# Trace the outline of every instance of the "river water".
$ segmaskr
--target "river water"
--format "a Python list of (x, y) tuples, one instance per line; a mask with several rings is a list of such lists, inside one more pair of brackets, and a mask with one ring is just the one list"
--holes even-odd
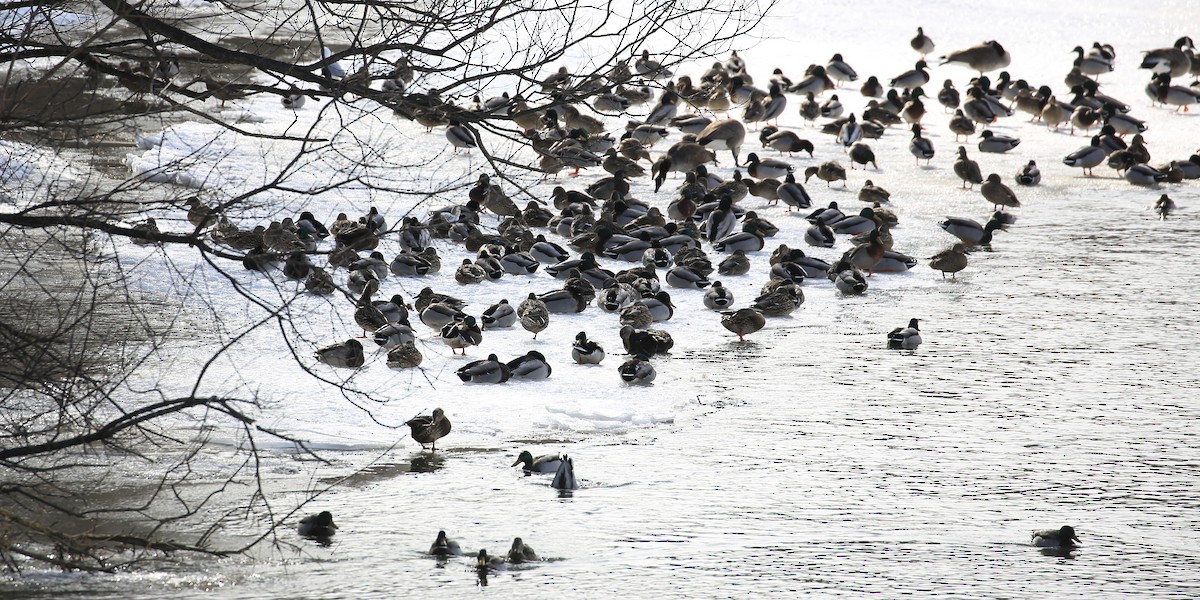
[[(1016, 223), (951, 280), (921, 264), (908, 274), (876, 274), (865, 297), (842, 297), (825, 281), (807, 281), (805, 306), (739, 344), (700, 303), (700, 292), (671, 289), (678, 315), (663, 326), (677, 339), (671, 356), (654, 360), (659, 377), (650, 388), (625, 387), (617, 379), (620, 345), (612, 315), (556, 316), (535, 342), (522, 330), (489, 333), (468, 359), (452, 358), (437, 340), (425, 339), (423, 371), (388, 371), (379, 352), (351, 378), (308, 360), (308, 349), (355, 334), (350, 305), (300, 295), (289, 340), (316, 374), (373, 394), (378, 402), (352, 405), (331, 387), (304, 376), (274, 329), (257, 332), (201, 385), (201, 391), (256, 389), (266, 401), (260, 420), (309, 440), (332, 463), (318, 466), (282, 444), (264, 444), (268, 485), (284, 503), (341, 480), (301, 511), (332, 510), (341, 529), (328, 547), (295, 536), (295, 517), (281, 525), (277, 541), (240, 558), (193, 559), (119, 575), (67, 575), (33, 571), (3, 584), (14, 596), (68, 598), (349, 598), (495, 595), (505, 598), (586, 597), (722, 598), (747, 596), (1024, 598), (1039, 593), (1094, 597), (1193, 598), (1200, 595), (1198, 428), (1200, 375), (1191, 348), (1200, 337), (1200, 271), (1194, 258), (1195, 183), (1146, 190), (1128, 185), (1102, 165), (1091, 180), (1061, 164), (1061, 157), (1087, 141), (1013, 117), (992, 128), (1023, 140), (1009, 155), (971, 155), (1010, 183), (1019, 166), (1035, 158), (1044, 171), (1041, 187), (1015, 189), (1023, 203)], [(907, 40), (921, 23), (943, 51), (996, 37), (1013, 53), (1013, 74), (1060, 88), (1074, 46), (1097, 39), (1116, 45), (1119, 65), (1104, 87), (1148, 121), (1153, 163), (1188, 157), (1200, 142), (1195, 117), (1148, 106), (1137, 50), (1168, 45), (1176, 38), (1170, 2), (1141, 16), (1154, 21), (1131, 28), (1124, 7), (1099, 7), (1082, 20), (1070, 8), (1020, 2), (991, 8), (987, 20), (968, 9), (940, 3), (938, 17), (868, 19), (895, 8), (867, 1), (841, 20), (815, 6), (804, 15), (782, 12), (763, 25), (760, 42), (742, 53), (763, 81), (783, 51), (799, 57), (777, 65), (793, 76), (839, 50), (862, 73), (888, 78), (912, 66)], [(924, 259), (955, 241), (935, 225), (945, 215), (985, 220), (991, 209), (976, 191), (962, 191), (950, 167), (957, 144), (945, 128), (948, 117), (930, 98), (926, 126), (938, 152), (930, 167), (913, 165), (906, 131), (895, 128), (873, 144), (881, 170), (851, 174), (848, 192), (810, 183), (814, 203), (860, 208), (854, 193), (867, 177), (892, 191), (897, 249)], [(547, 275), (460, 287), (451, 276), (465, 252), (443, 243), (444, 273), (428, 281), (388, 279), (383, 292), (411, 295), (425, 285), (467, 298), (474, 314), (501, 297), (516, 299), (559, 286)], [(548, 382), (466, 386), (452, 370), (493, 351), (509, 359), (531, 348), (543, 351), (555, 370)], [(423, 553), (441, 528), (470, 550), (500, 554), (519, 535), (545, 559), (480, 578), (467, 557), (438, 562)], [(549, 487), (548, 476), (524, 476), (508, 466), (521, 449), (571, 454), (583, 488), (565, 497)], [(261, 315), (221, 290), (222, 278), (191, 276), (167, 283), (153, 270), (143, 286), (208, 291), (230, 332)], [(399, 423), (434, 406), (444, 407), (455, 427), (434, 454), (420, 451)], [(805, 247), (801, 217), (750, 197), (744, 202), (783, 229), (766, 250), (783, 241), (831, 261), (848, 246), (843, 238), (830, 250)], [(189, 387), (195, 360), (212, 350), (204, 341), (180, 340), (165, 351), (160, 387)], [(1068, 555), (1029, 547), (1029, 530), (1074, 525), (1083, 545)], [(793, 96), (783, 121), (817, 144), (817, 160), (792, 157), (799, 170), (825, 159), (845, 159), (830, 137), (801, 125)], [(568, 364), (569, 341), (583, 328), (610, 352), (600, 368)], [(885, 350), (885, 333), (919, 317), (925, 343), (914, 351)], [(765, 279), (767, 252), (760, 252), (749, 275), (724, 280), (744, 306)], [(386, 122), (423, 148), (442, 147), (441, 133)], [(251, 519), (228, 524), (221, 541), (234, 546), (264, 525)], [(279, 296), (279, 288), (252, 273), (232, 274), (254, 294)], [(1164, 191), (1180, 205), (1176, 216), (1160, 222), (1149, 208)], [(473, 180), (479, 158), (443, 155), (441, 159)], [(963, 90), (969, 71), (936, 67), (930, 89), (949, 76)], [(217, 478), (233, 455), (217, 452), (199, 462)], [(236, 434), (207, 431), (219, 450), (244, 443)], [(248, 106), (274, 124), (281, 113), (266, 99)], [(656, 197), (642, 180), (634, 191), (665, 206), (672, 181)], [(130, 247), (121, 259), (142, 265), (155, 251)], [(856, 87), (837, 91), (849, 108), (863, 106)], [(370, 197), (393, 215), (405, 211), (401, 200)], [(173, 256), (171, 269), (186, 272), (187, 256)], [(797, 26), (811, 19), (825, 23), (818, 31)], [(717, 173), (733, 172), (726, 154)], [(318, 205), (332, 217), (339, 202)]]

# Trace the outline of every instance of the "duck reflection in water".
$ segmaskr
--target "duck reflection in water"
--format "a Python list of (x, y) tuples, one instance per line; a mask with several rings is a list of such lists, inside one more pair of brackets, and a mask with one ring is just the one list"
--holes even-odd
[(445, 460), (444, 456), (432, 452), (426, 453), (423, 452), (414, 456), (410, 460), (410, 472), (417, 473), (431, 473), (440, 469), (444, 466)]

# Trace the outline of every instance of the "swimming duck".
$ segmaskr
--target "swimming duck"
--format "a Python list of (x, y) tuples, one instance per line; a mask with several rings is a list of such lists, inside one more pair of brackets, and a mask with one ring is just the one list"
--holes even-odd
[(599, 364), (605, 358), (605, 353), (602, 347), (594, 341), (588, 339), (586, 333), (582, 331), (578, 333), (572, 346), (571, 355), (577, 364)]
[(955, 173), (963, 182), (962, 189), (969, 189), (975, 184), (983, 184), (983, 179), (980, 168), (977, 162), (968, 158), (967, 152), (963, 146), (958, 146), (958, 156), (953, 165), (953, 169)]
[(1053, 529), (1037, 530), (1032, 532), (1031, 542), (1035, 547), (1067, 548), (1073, 548), (1080, 542), (1073, 527), (1064, 525), (1057, 530)]
[(888, 346), (889, 349), (898, 349), (913, 350), (922, 343), (918, 325), (919, 320), (915, 318), (909, 320), (908, 327), (898, 327), (892, 330), (887, 336)]
[(530, 349), (525, 355), (516, 358), (510, 361), (506, 365), (511, 375), (511, 379), (524, 380), (540, 380), (548, 378), (553, 371), (543, 355), (539, 352)]
[(579, 485), (576, 479), (574, 471), (572, 458), (563, 454), (558, 468), (550, 483), (550, 487), (561, 490), (572, 490), (579, 489)]
[(1019, 185), (1026, 186), (1037, 186), (1040, 182), (1041, 174), (1034, 160), (1030, 160), (1016, 175), (1016, 181)]
[[(618, 367), (618, 372), (620, 377), (624, 382), (632, 384), (649, 385), (656, 377), (656, 370), (645, 355), (638, 355), (628, 360)], [(560, 489), (575, 489), (573, 488), (557, 488)], [(556, 481), (558, 477), (556, 473)]]
[(962, 50), (955, 51), (941, 57), (941, 64), (959, 64), (967, 66), (981, 74), (986, 72), (1005, 68), (1011, 63), (1011, 56), (996, 40), (991, 40)]
[(440, 332), (441, 339), (446, 345), (451, 347), (453, 355), (455, 349), (461, 349), (465, 357), (467, 347), (479, 345), (482, 341), (482, 333), (473, 316), (467, 316), (462, 319), (454, 321), (443, 326)]
[(484, 573), (491, 571), (506, 570), (506, 565), (503, 558), (498, 556), (490, 556), (485, 549), (480, 549), (476, 558), (476, 568), (480, 573), (481, 581)]
[(530, 451), (525, 450), (520, 453), (517, 459), (511, 466), (522, 465), (523, 472), (530, 473), (553, 473), (558, 470), (562, 462), (562, 456), (558, 454), (551, 454), (539, 456), (534, 458)]
[(1154, 203), (1154, 210), (1161, 220), (1166, 220), (1170, 213), (1174, 211), (1176, 206), (1173, 200), (1166, 194), (1162, 194), (1158, 200)]
[(533, 548), (523, 543), (522, 538), (518, 537), (513, 540), (511, 548), (507, 555), (508, 562), (514, 564), (518, 564), (526, 562), (531, 562), (540, 560)]
[(952, 248), (945, 250), (934, 255), (930, 260), (930, 268), (941, 271), (944, 279), (946, 273), (952, 273), (952, 278), (956, 278), (956, 273), (966, 268), (968, 262), (964, 244), (960, 243), (956, 243)]
[(993, 204), (997, 210), (1003, 210), (1003, 207), (1020, 207), (1020, 203), (1015, 194), (1010, 188), (1003, 184), (999, 175), (995, 173), (991, 173), (981, 186), (981, 192), (985, 199)]
[(980, 134), (981, 140), (978, 145), (979, 151), (989, 153), (1004, 153), (1017, 147), (1020, 143), (1019, 139), (1007, 136), (997, 135), (989, 130), (985, 130)]
[(338, 528), (333, 519), (331, 512), (327, 511), (321, 511), (320, 513), (306, 516), (300, 520), (298, 527), (298, 534), (303, 537), (310, 538), (328, 538), (334, 535)]
[(934, 42), (924, 32), (922, 27), (917, 27), (917, 33), (910, 41), (910, 47), (915, 51), (922, 55), (922, 57), (932, 53), (935, 47)]
[(445, 530), (440, 530), (435, 541), (430, 547), (429, 554), (440, 557), (451, 556), (457, 556), (462, 554), (460, 546), (457, 542), (448, 538)]
[(333, 367), (356, 368), (361, 367), (365, 361), (362, 344), (357, 339), (348, 339), (346, 342), (323, 347), (315, 351), (315, 356), (318, 361)]
[(909, 145), (909, 151), (918, 161), (922, 159), (926, 160), (928, 165), (935, 153), (932, 142), (922, 136), (920, 126), (921, 125), (913, 123), (912, 128), (913, 136)]
[(441, 408), (435, 408), (430, 416), (417, 416), (404, 423), (411, 428), (411, 437), (424, 448), (426, 444), (431, 444), (431, 450), (436, 450), (436, 441), (449, 434), (452, 427), (450, 422)]
[(728, 311), (722, 312), (721, 324), (729, 331), (739, 336), (739, 342), (745, 342), (744, 336), (759, 331), (764, 327), (766, 322), (762, 313), (752, 308), (743, 308), (736, 311)]
[(639, 331), (627, 325), (621, 328), (620, 335), (627, 354), (651, 356), (658, 354), (667, 354), (673, 346), (673, 340), (669, 333), (665, 331), (651, 329)]
[(550, 320), (550, 310), (546, 303), (534, 293), (531, 292), (526, 299), (517, 307), (516, 314), (523, 328), (534, 334), (534, 340), (539, 333), (547, 328)]

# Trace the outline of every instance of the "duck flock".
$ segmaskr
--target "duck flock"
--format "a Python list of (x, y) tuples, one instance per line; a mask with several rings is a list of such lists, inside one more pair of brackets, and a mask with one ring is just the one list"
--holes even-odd
[[(571, 346), (549, 355), (534, 349), (510, 359), (491, 353), (455, 369), (464, 384), (492, 384), (566, 376), (565, 370), (597, 366), (614, 370), (613, 384), (647, 385), (656, 380), (656, 358), (676, 348), (668, 326), (676, 311), (707, 312), (741, 342), (797, 311), (808, 293), (869, 294), (873, 282), (913, 269), (930, 268), (950, 279), (969, 267), (971, 251), (991, 246), (995, 235), (1015, 228), (1023, 190), (1043, 184), (1037, 160), (1031, 158), (1016, 172), (989, 172), (973, 157), (1025, 151), (1020, 139), (991, 130), (998, 122), (1025, 119), (1030, 126), (1082, 134), (1089, 141), (1058, 160), (1088, 176), (1104, 165), (1133, 186), (1150, 187), (1200, 178), (1200, 154), (1151, 165), (1146, 124), (1134, 115), (1131, 103), (1103, 94), (1099, 81), (1116, 67), (1116, 52), (1110, 44), (1078, 45), (1062, 82), (1029, 82), (1004, 73), (1012, 57), (994, 40), (942, 55), (937, 64), (966, 67), (964, 81), (930, 85), (935, 43), (920, 28), (911, 42), (915, 68), (891, 77), (861, 77), (839, 53), (792, 79), (777, 67), (767, 80), (751, 76), (745, 60), (735, 52), (701, 73), (677, 75), (646, 52), (602, 76), (575, 77), (565, 65), (544, 79), (538, 99), (509, 94), (475, 101), (461, 110), (520, 127), (537, 156), (535, 168), (547, 174), (547, 198), (512, 199), (526, 192), (493, 173), (481, 173), (461, 202), (403, 215), (340, 213), (327, 224), (310, 212), (245, 231), (196, 201), (189, 204), (189, 220), (198, 227), (210, 227), (215, 242), (246, 251), (245, 268), (298, 279), (309, 293), (327, 295), (348, 289), (356, 328), (347, 340), (316, 349), (315, 360), (335, 368), (360, 369), (381, 352), (390, 369), (413, 369), (425, 363), (422, 347), (430, 338), (465, 356), (494, 336), (529, 335), (530, 340), (549, 328), (573, 328), (570, 314), (611, 313), (611, 331), (578, 331)], [(966, 193), (978, 194), (981, 217), (948, 216), (937, 224), (948, 236), (946, 249), (929, 257), (910, 256), (896, 234), (904, 210), (893, 205), (879, 161), (895, 164), (912, 160), (917, 169), (948, 161)], [(1149, 72), (1146, 94), (1151, 104), (1183, 112), (1200, 103), (1200, 86), (1177, 85), (1179, 78), (1200, 73), (1191, 39), (1184, 37), (1168, 48), (1144, 52), (1139, 67)], [(487, 136), (441, 109), (418, 113), (420, 124), (441, 129), (456, 153), (478, 153)], [(577, 488), (571, 460), (554, 454), (536, 458), (526, 451), (515, 462), (530, 473), (555, 473), (552, 488)], [(479, 312), (472, 311), (462, 292), (506, 278), (526, 278), (525, 297), (494, 298)], [(451, 432), (450, 420), (441, 408), (408, 421), (414, 440), (431, 445)], [(860, 169), (869, 176), (856, 194), (859, 210), (812, 200), (829, 186), (849, 187), (848, 173)], [(398, 293), (377, 297), (390, 281), (427, 278), (452, 269), (457, 288), (426, 286), (408, 299)], [(880, 346), (912, 352), (922, 343), (919, 317), (880, 335)], [(927, 114), (944, 111), (958, 147), (935, 147), (929, 134)], [(877, 157), (872, 144), (883, 136), (909, 136), (909, 157)], [(1071, 527), (1035, 532), (1034, 544), (1071, 547), (1077, 539)], [(749, 277), (762, 283), (753, 298), (738, 297), (721, 281)], [(798, 222), (806, 249), (767, 240)], [(509, 562), (536, 560), (536, 554), (518, 538), (506, 558)], [(459, 552), (442, 531), (429, 553), (445, 557)], [(1163, 192), (1153, 208), (1162, 220), (1171, 216), (1175, 203)], [(479, 552), (479, 567), (496, 568), (506, 559)], [(622, 347), (602, 347), (597, 340), (617, 331)], [(576, 184), (580, 170), (606, 173)], [(285, 107), (300, 111), (304, 103), (285, 98)], [(779, 124), (785, 116), (800, 126), (789, 130)], [(322, 533), (333, 535), (332, 516), (325, 522)], [(832, 261), (815, 256), (836, 248)], [(807, 214), (802, 223), (787, 213)], [(388, 79), (401, 88), (411, 81)]]

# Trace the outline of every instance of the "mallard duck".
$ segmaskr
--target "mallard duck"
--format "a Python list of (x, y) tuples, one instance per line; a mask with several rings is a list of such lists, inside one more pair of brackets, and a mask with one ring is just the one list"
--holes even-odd
[(711, 310), (725, 310), (732, 306), (734, 300), (734, 296), (727, 288), (723, 287), (720, 281), (713, 283), (712, 287), (706, 291), (703, 300), (704, 305)]
[(964, 244), (960, 243), (956, 243), (952, 248), (945, 250), (934, 255), (930, 260), (930, 268), (941, 271), (944, 279), (946, 273), (952, 273), (952, 278), (956, 278), (956, 273), (966, 268), (968, 261)]
[(880, 239), (880, 231), (876, 228), (870, 231), (866, 244), (849, 249), (844, 253), (843, 258), (850, 262), (855, 268), (867, 271), (868, 277), (872, 275), (878, 262), (882, 259), (886, 249)]
[(757, 297), (751, 306), (764, 316), (775, 317), (780, 317), (789, 315), (803, 303), (803, 293), (798, 286), (794, 285), (782, 286), (769, 293)]
[(955, 134), (955, 141), (957, 142), (959, 137), (963, 137), (967, 138), (976, 132), (976, 126), (973, 120), (965, 116), (962, 109), (957, 109), (949, 121), (948, 126), (951, 132)]
[[(549, 313), (558, 313), (563, 314), (580, 313), (585, 311), (595, 291), (587, 296), (583, 295), (582, 290), (571, 285), (571, 280), (568, 280), (567, 285), (562, 289), (550, 291), (537, 296), (545, 305)], [(595, 290), (588, 280), (576, 277), (575, 280), (587, 286), (587, 290)], [(521, 323), (526, 326), (524, 318)]]
[(467, 347), (479, 345), (482, 341), (482, 333), (473, 316), (467, 316), (462, 319), (454, 321), (443, 326), (440, 333), (443, 343), (451, 347), (453, 355), (455, 349), (461, 349), (465, 357)]
[(858, 215), (850, 216), (835, 222), (830, 225), (831, 229), (836, 233), (843, 234), (856, 235), (866, 233), (876, 228), (878, 224), (875, 219), (873, 207), (866, 207), (861, 209)]
[(845, 188), (846, 174), (845, 168), (835, 161), (827, 161), (816, 167), (808, 167), (805, 172), (805, 182), (806, 184), (813, 175), (826, 182), (828, 188), (830, 183), (838, 180), (842, 180)]
[(1058, 529), (1054, 529), (1036, 530), (1032, 532), (1031, 543), (1036, 547), (1059, 548), (1069, 549), (1075, 547), (1080, 541), (1075, 531), (1072, 526), (1065, 525)]
[(932, 53), (935, 47), (934, 42), (924, 32), (922, 27), (917, 27), (917, 33), (910, 41), (910, 47), (915, 51), (922, 55), (922, 57)]
[(332, 276), (326, 271), (315, 267), (309, 274), (305, 282), (305, 289), (311, 293), (325, 295), (332, 294), (336, 289)]
[(467, 315), (463, 312), (451, 304), (442, 302), (437, 302), (429, 305), (419, 313), (421, 322), (431, 328), (439, 331), (447, 325), (456, 321), (464, 319)]
[(1093, 175), (1092, 169), (1100, 164), (1104, 161), (1108, 154), (1101, 146), (1101, 140), (1100, 136), (1093, 136), (1090, 145), (1082, 147), (1064, 157), (1063, 161), (1064, 165), (1083, 168), (1085, 175), (1089, 176)]
[(858, 123), (854, 114), (852, 112), (838, 130), (836, 138), (836, 142), (842, 145), (844, 152), (863, 138), (863, 129)]
[(823, 222), (818, 222), (809, 226), (805, 232), (804, 241), (810, 245), (819, 247), (832, 248), (835, 242), (835, 233), (829, 226)]
[(538, 473), (552, 473), (557, 472), (562, 462), (562, 457), (558, 454), (551, 454), (539, 456), (534, 458), (530, 451), (525, 450), (520, 453), (517, 459), (511, 466), (522, 465), (523, 471), (527, 473), (537, 472)]
[(550, 312), (546, 303), (541, 300), (536, 294), (530, 293), (527, 299), (523, 301), (518, 307), (516, 311), (516, 315), (524, 329), (534, 334), (534, 340), (538, 334), (549, 326)]
[(725, 276), (738, 276), (749, 272), (751, 266), (749, 257), (747, 257), (744, 249), (740, 248), (734, 250), (733, 254), (721, 261), (718, 265), (718, 273)]
[(808, 152), (812, 158), (814, 147), (811, 141), (802, 139), (795, 132), (787, 130), (780, 130), (774, 127), (764, 127), (760, 137), (760, 141), (764, 148), (771, 148), (783, 153)]
[(673, 287), (688, 289), (705, 289), (710, 283), (707, 277), (691, 267), (683, 265), (678, 265), (667, 271), (665, 278), (666, 282)]
[(637, 329), (643, 329), (649, 326), (653, 321), (653, 316), (650, 310), (641, 299), (636, 299), (619, 310), (619, 321), (622, 326), (631, 326)]
[(978, 144), (979, 151), (987, 153), (1004, 153), (1017, 147), (1020, 143), (1019, 139), (1007, 136), (997, 135), (989, 130), (985, 130), (979, 135), (982, 139)]
[(898, 327), (894, 329), (887, 335), (888, 349), (901, 349), (910, 350), (914, 349), (922, 343), (918, 325), (919, 320), (915, 318), (909, 320), (908, 327)]
[(514, 564), (518, 564), (526, 562), (531, 562), (540, 560), (533, 548), (523, 543), (522, 538), (518, 537), (514, 539), (507, 557), (508, 562)]
[(431, 546), (429, 550), (429, 554), (440, 557), (451, 556), (457, 556), (462, 554), (460, 546), (457, 542), (448, 538), (445, 530), (440, 530), (435, 541)]
[(1035, 186), (1040, 183), (1041, 173), (1034, 160), (1030, 160), (1016, 175), (1016, 181), (1019, 185), (1026, 186)]
[(599, 364), (605, 358), (605, 353), (602, 347), (594, 341), (588, 339), (585, 332), (579, 332), (572, 347), (571, 355), (577, 364)]
[(373, 335), (374, 341), (380, 346), (386, 349), (389, 349), (403, 342), (410, 342), (415, 341), (415, 335), (406, 316), (405, 317), (391, 322), (376, 329)]
[(650, 384), (656, 377), (656, 372), (653, 366), (645, 355), (640, 355), (631, 358), (619, 366), (618, 370), (621, 380), (627, 383), (646, 385)]
[(361, 295), (356, 304), (354, 315), (355, 322), (362, 328), (365, 336), (368, 331), (374, 331), (388, 324), (389, 321), (380, 309), (372, 302), (371, 297), (379, 288), (379, 281), (374, 279), (367, 281)]
[(362, 366), (365, 361), (362, 344), (357, 339), (350, 339), (343, 343), (326, 346), (315, 351), (315, 356), (318, 361), (333, 367), (357, 368)]
[(573, 461), (569, 456), (563, 455), (554, 476), (551, 481), (550, 487), (561, 490), (574, 490), (579, 488), (574, 472), (573, 465)]
[(872, 98), (877, 98), (883, 96), (883, 87), (876, 76), (871, 75), (860, 88), (860, 92), (863, 97)]
[(1011, 63), (1011, 56), (996, 40), (992, 40), (961, 50), (955, 51), (941, 57), (941, 64), (958, 64), (966, 66), (982, 74), (986, 72), (1005, 68)]
[(492, 305), (483, 312), (480, 319), (484, 330), (510, 327), (516, 323), (518, 318), (515, 310), (507, 299), (503, 299), (499, 302)]
[(503, 383), (509, 380), (511, 376), (511, 372), (506, 364), (499, 361), (497, 355), (491, 354), (485, 359), (473, 361), (455, 371), (462, 382), (471, 383)]
[(874, 184), (872, 180), (866, 180), (863, 186), (858, 193), (858, 200), (870, 203), (884, 203), (890, 201), (890, 192), (883, 188)]
[(953, 165), (954, 172), (962, 179), (963, 183), (962, 187), (966, 189), (976, 184), (982, 184), (983, 180), (980, 168), (977, 162), (968, 158), (966, 148), (960, 145), (958, 148), (958, 156)]
[(435, 408), (431, 415), (414, 417), (405, 423), (411, 430), (411, 437), (424, 448), (426, 444), (430, 445), (432, 450), (436, 450), (436, 441), (449, 434), (452, 428), (450, 420), (446, 417), (442, 408)]
[(916, 158), (918, 163), (921, 159), (927, 160), (927, 166), (935, 154), (932, 142), (922, 136), (919, 124), (913, 124), (912, 128), (913, 136), (910, 141), (909, 148), (910, 153)]
[(430, 287), (425, 287), (415, 296), (413, 305), (418, 312), (422, 312), (432, 304), (437, 303), (446, 304), (460, 310), (466, 306), (465, 302), (455, 297), (434, 292)]
[(914, 68), (905, 72), (890, 80), (889, 85), (894, 88), (900, 88), (906, 90), (927, 84), (930, 80), (930, 76), (927, 70), (928, 66), (924, 60), (920, 60), (915, 63)]
[(298, 528), (298, 534), (303, 537), (312, 538), (328, 538), (334, 535), (339, 527), (334, 522), (331, 512), (327, 511), (323, 511), (317, 514), (305, 516), (299, 523)]
[(751, 177), (758, 179), (773, 178), (782, 178), (793, 171), (793, 166), (786, 162), (777, 159), (771, 158), (760, 159), (756, 153), (749, 153), (747, 159), (747, 171)]
[(389, 350), (386, 360), (387, 367), (395, 369), (400, 368), (414, 368), (420, 365), (423, 359), (422, 355), (415, 345), (414, 341), (409, 340), (399, 342)]
[(879, 168), (876, 162), (876, 157), (869, 145), (860, 142), (855, 144), (850, 148), (848, 156), (851, 162), (851, 169), (854, 169), (856, 164), (862, 165), (866, 171), (866, 165), (870, 163), (877, 171)]
[(530, 350), (524, 355), (516, 358), (510, 361), (506, 365), (511, 375), (511, 379), (526, 380), (541, 380), (549, 377), (552, 370), (545, 358), (540, 352)]
[(1125, 180), (1134, 185), (1151, 187), (1162, 181), (1166, 180), (1167, 175), (1148, 165), (1140, 164), (1133, 166), (1126, 171), (1124, 176)]
[(1020, 207), (1020, 203), (1011, 189), (1001, 182), (1000, 176), (995, 173), (991, 173), (981, 186), (981, 192), (985, 199), (990, 202), (999, 210), (1004, 210), (1000, 207)]
[(721, 324), (725, 329), (739, 336), (739, 342), (745, 342), (744, 336), (761, 330), (765, 326), (766, 321), (762, 313), (753, 308), (743, 308), (736, 311), (728, 311), (722, 312)]
[(852, 268), (840, 271), (834, 278), (834, 282), (836, 289), (845, 295), (861, 295), (867, 290), (868, 286), (867, 280), (861, 271), (857, 269)]
[(637, 330), (631, 326), (626, 325), (620, 329), (620, 336), (627, 354), (651, 356), (658, 354), (667, 354), (674, 344), (673, 340), (669, 333), (665, 331), (651, 329), (643, 331)]

